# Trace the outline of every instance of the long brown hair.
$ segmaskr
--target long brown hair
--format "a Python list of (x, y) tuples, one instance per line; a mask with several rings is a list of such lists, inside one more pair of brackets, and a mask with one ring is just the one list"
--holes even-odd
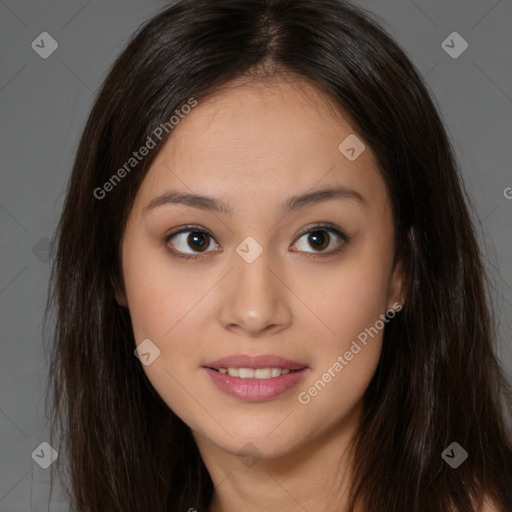
[[(137, 190), (163, 142), (173, 133), (170, 127), (152, 151), (119, 179), (104, 187), (151, 135), (192, 97), (198, 101), (242, 75), (256, 79), (282, 72), (313, 84), (337, 103), (376, 155), (391, 198), (395, 224), (395, 249), (404, 264), (408, 290), (401, 313), (386, 327), (380, 363), (365, 395), (365, 414), (356, 438), (351, 503), (368, 512), (423, 512), (474, 511), (485, 493), (506, 510), (512, 510), (512, 433), (506, 418), (512, 407), (511, 391), (492, 348), (496, 337), (484, 265), (451, 145), (428, 90), (410, 60), (368, 13), (340, 0), (182, 0), (162, 11), (139, 30), (113, 66), (98, 95), (81, 138), (60, 223), (47, 312), (48, 323), (54, 320), (48, 398), (54, 444), (62, 434), (59, 460), (67, 461), (70, 499), (78, 511), (156, 512), (170, 510), (207, 510), (214, 487), (187, 426), (169, 408), (152, 387), (133, 352), (135, 345), (128, 310), (116, 304), (115, 289), (122, 286), (119, 252), (124, 227)], [(455, 440), (469, 455), (461, 466), (453, 470), (440, 455)]]

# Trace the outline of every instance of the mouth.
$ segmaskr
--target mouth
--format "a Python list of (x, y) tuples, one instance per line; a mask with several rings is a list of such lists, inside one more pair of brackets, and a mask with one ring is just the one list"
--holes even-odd
[(303, 368), (292, 370), (294, 369), (275, 367), (252, 368), (240, 367), (229, 367), (227, 368), (223, 367), (217, 368), (209, 367), (205, 367), (222, 374), (241, 379), (270, 379), (280, 377), (280, 376), (301, 371)]
[[(294, 361), (272, 354), (253, 355), (241, 354), (235, 354), (205, 363), (203, 367), (209, 368), (229, 374), (233, 376), (240, 377), (240, 369), (242, 374), (241, 378), (252, 378), (253, 376), (246, 377), (242, 376), (250, 374), (250, 370), (260, 370), (261, 375), (267, 375), (270, 369), (270, 376), (261, 378), (271, 378), (273, 373), (277, 376), (277, 370), (286, 371), (296, 371), (308, 367), (303, 363)], [(238, 370), (238, 375), (235, 374)]]
[(309, 367), (302, 363), (296, 362), (272, 355), (251, 356), (245, 355), (233, 355), (206, 364), (201, 366), (219, 390), (232, 397), (246, 401), (259, 402), (274, 399), (297, 385), (309, 371)]

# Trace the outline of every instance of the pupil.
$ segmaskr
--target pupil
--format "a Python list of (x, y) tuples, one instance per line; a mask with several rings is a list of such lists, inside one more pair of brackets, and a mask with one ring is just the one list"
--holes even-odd
[(325, 231), (315, 231), (310, 233), (309, 240), (316, 248), (321, 249), (326, 248), (324, 247), (328, 245), (328, 241), (327, 238), (329, 238), (325, 236)]
[(192, 232), (189, 234), (188, 241), (195, 245), (193, 246), (197, 249), (205, 249), (208, 247), (208, 243), (206, 243), (206, 238), (205, 233), (196, 232)]

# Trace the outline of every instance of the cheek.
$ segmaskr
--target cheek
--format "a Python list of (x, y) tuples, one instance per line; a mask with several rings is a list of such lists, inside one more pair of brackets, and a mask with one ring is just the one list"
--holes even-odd
[(390, 266), (384, 261), (364, 257), (359, 254), (348, 260), (302, 282), (300, 294), (306, 298), (311, 310), (316, 313), (319, 326), (323, 335), (317, 337), (318, 349), (329, 346), (333, 349), (341, 350), (367, 328), (373, 326), (386, 311), (388, 303)]
[(316, 307), (323, 324), (319, 328), (324, 335), (313, 334), (312, 351), (315, 363), (310, 376), (298, 391), (297, 398), (309, 415), (319, 418), (324, 426), (334, 424), (349, 413), (361, 399), (372, 378), (377, 367), (381, 351), (383, 334), (387, 323), (381, 320), (381, 315), (385, 314), (387, 303), (387, 274), (376, 268), (370, 271), (347, 268), (338, 273), (323, 293), (316, 295)]
[(199, 366), (201, 330), (199, 317), (205, 314), (204, 310), (205, 300), (202, 300), (210, 288), (203, 279), (198, 279), (196, 275), (180, 271), (178, 265), (171, 265), (165, 252), (148, 250), (141, 245), (132, 244), (129, 251), (125, 252), (123, 264), (125, 286), (134, 335), (137, 345), (147, 338), (160, 350), (159, 355), (148, 365), (142, 367), (153, 387), (172, 410), (178, 411), (181, 418), (190, 425), (196, 426), (197, 419), (203, 414), (202, 408), (189, 398), (190, 380), (193, 376), (192, 367)]
[(311, 309), (319, 314), (318, 331), (322, 333), (311, 336), (315, 363), (312, 373), (300, 390), (299, 401), (311, 413), (323, 418), (325, 423), (335, 421), (331, 411), (338, 410), (337, 419), (346, 414), (362, 397), (376, 369), (381, 352), (383, 332), (387, 323), (380, 318), (387, 311), (391, 260), (391, 255), (366, 248), (366, 251), (356, 251), (339, 265), (320, 275), (316, 275), (316, 287), (310, 279), (304, 286), (303, 293), (309, 290), (308, 298), (313, 305)]
[[(209, 288), (203, 279), (189, 272), (180, 271), (180, 266), (171, 263), (168, 256), (163, 249), (158, 251), (149, 250), (141, 246), (133, 245), (126, 254), (124, 260), (124, 273), (125, 285), (135, 338), (138, 342), (144, 338), (154, 339), (156, 343), (164, 344), (175, 337), (175, 333), (185, 326), (193, 327), (194, 322), (189, 321), (200, 308), (200, 299), (205, 296)], [(190, 341), (196, 339), (191, 332), (180, 337)]]

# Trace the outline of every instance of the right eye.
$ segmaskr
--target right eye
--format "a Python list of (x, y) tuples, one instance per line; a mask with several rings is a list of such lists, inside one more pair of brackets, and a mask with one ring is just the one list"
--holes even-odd
[[(214, 240), (210, 234), (197, 226), (188, 226), (185, 228), (181, 229), (166, 236), (165, 243), (169, 250), (175, 257), (189, 259), (194, 259), (198, 258), (197, 254), (205, 252), (213, 252), (208, 250)], [(191, 249), (191, 252), (187, 252), (187, 249)], [(170, 247), (171, 244), (174, 248), (174, 249)]]

